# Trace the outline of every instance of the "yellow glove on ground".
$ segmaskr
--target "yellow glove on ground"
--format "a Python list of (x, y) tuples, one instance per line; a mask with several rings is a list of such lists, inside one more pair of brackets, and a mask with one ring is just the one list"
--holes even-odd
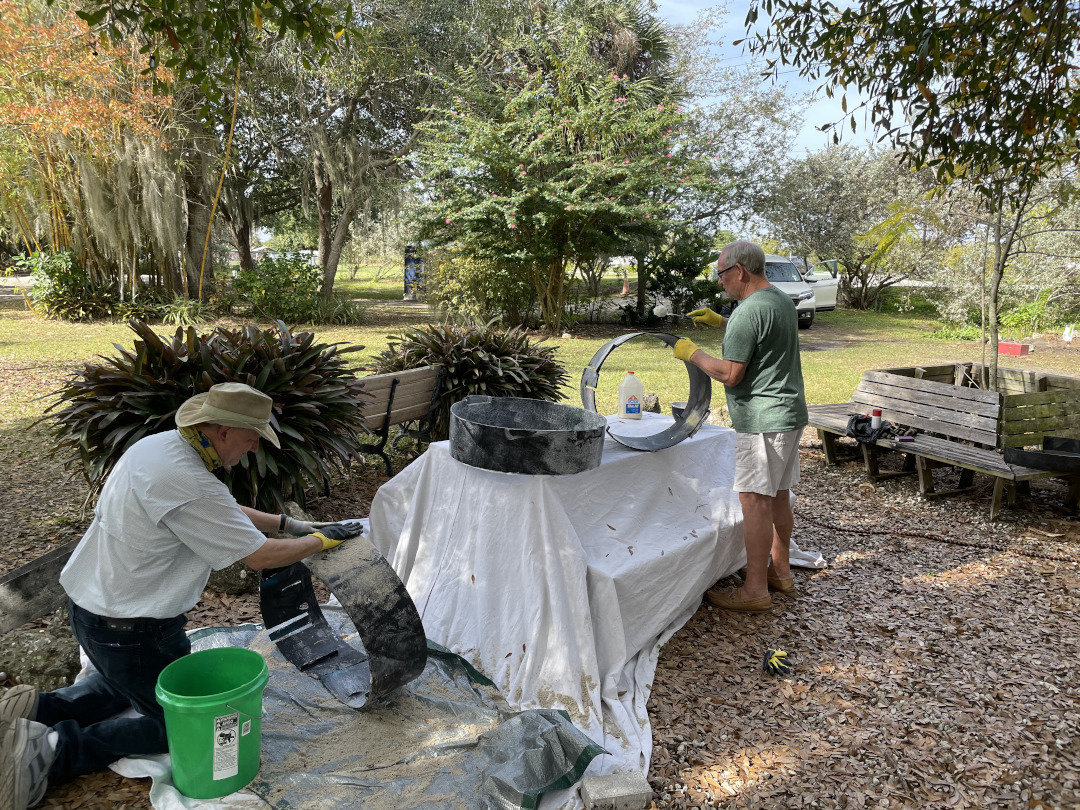
[(688, 317), (691, 317), (696, 326), (707, 326), (717, 328), (722, 327), (722, 316), (708, 308), (702, 308), (688, 313)]
[(788, 658), (787, 652), (781, 649), (768, 649), (765, 654), (763, 662), (763, 670), (771, 674), (778, 675), (782, 675), (790, 673), (792, 668)]
[(680, 338), (673, 347), (674, 356), (678, 359), (688, 362), (699, 347), (690, 340), (686, 338)]

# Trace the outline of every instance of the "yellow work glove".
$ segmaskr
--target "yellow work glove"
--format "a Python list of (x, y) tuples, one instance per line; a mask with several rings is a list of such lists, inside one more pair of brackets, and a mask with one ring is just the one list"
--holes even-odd
[(359, 524), (334, 523), (323, 527), (311, 534), (321, 541), (323, 551), (336, 547), (351, 538), (362, 534), (363, 530)]
[(673, 347), (674, 356), (678, 359), (689, 362), (692, 357), (699, 347), (690, 340), (686, 338), (680, 338)]
[(696, 326), (707, 326), (717, 328), (722, 327), (722, 316), (708, 308), (701, 308), (688, 313), (688, 317), (691, 317)]
[(765, 654), (763, 662), (763, 670), (774, 675), (782, 675), (790, 673), (792, 668), (788, 658), (787, 652), (781, 649), (768, 649)]

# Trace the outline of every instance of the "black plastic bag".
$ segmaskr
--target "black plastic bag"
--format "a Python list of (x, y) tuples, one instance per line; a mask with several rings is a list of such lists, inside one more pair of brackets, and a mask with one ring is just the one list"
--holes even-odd
[(872, 428), (872, 417), (861, 414), (851, 414), (846, 429), (846, 436), (854, 438), (861, 443), (872, 443), (882, 438), (894, 438), (897, 433), (896, 428), (888, 421), (882, 420), (878, 428)]

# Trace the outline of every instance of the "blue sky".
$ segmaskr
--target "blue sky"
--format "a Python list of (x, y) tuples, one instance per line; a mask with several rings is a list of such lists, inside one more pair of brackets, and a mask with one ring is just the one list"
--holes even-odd
[[(831, 143), (831, 133), (822, 133), (814, 127), (832, 123), (843, 115), (838, 99), (830, 99), (822, 92), (816, 94), (807, 112), (804, 124), (796, 139), (793, 150), (796, 155), (801, 155), (805, 149), (816, 152)], [(728, 64), (741, 66), (751, 59), (741, 46), (730, 46), (731, 42), (745, 37), (744, 21), (749, 5), (749, 0), (732, 0), (727, 5), (726, 26), (719, 32), (724, 44), (720, 47), (721, 57)], [(722, 2), (709, 2), (705, 0), (657, 0), (660, 15), (671, 23), (680, 24), (689, 24), (693, 22), (700, 10), (726, 5)], [(811, 94), (816, 88), (816, 84), (799, 77), (794, 70), (781, 77), (790, 95)], [(862, 134), (853, 139), (848, 129), (844, 141), (860, 146), (866, 141)], [(853, 94), (849, 92), (849, 104)]]

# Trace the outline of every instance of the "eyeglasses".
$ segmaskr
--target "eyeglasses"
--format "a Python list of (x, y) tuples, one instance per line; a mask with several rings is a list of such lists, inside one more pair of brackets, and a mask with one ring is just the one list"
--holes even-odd
[(723, 274), (733, 269), (739, 265), (739, 263), (735, 263), (722, 270), (718, 271), (714, 268), (712, 275), (712, 281), (718, 281)]

